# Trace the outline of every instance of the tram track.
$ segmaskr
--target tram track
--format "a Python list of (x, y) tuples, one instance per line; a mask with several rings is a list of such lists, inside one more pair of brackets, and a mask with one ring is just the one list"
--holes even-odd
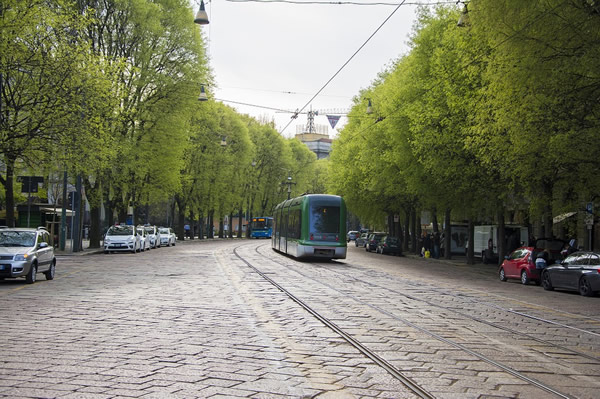
[[(312, 280), (351, 299), (356, 302), (373, 310), (385, 315), (437, 340), (469, 354), (523, 381), (558, 397), (567, 398), (572, 397), (557, 389), (548, 384), (528, 376), (513, 368), (465, 346), (428, 329), (418, 325), (383, 308), (363, 300), (319, 279), (304, 273), (289, 263), (296, 261), (282, 262), (260, 252), (259, 247), (255, 247), (256, 253), (272, 262), (288, 268), (293, 267), (293, 271), (308, 279)], [(480, 318), (468, 315), (423, 299), (410, 294), (406, 294), (351, 276), (330, 268), (329, 272), (336, 273), (348, 279), (352, 279), (373, 288), (384, 289), (412, 300), (421, 302), (433, 307), (454, 313), (471, 320), (485, 324), (491, 327), (497, 328), (512, 334), (516, 334), (531, 340), (569, 353), (596, 363), (600, 362), (599, 358), (579, 351), (520, 332), (510, 328), (486, 321)], [(246, 264), (271, 282), (276, 284), (280, 290), (288, 295), (294, 295), (251, 264), (239, 254), (236, 247), (235, 254)], [(323, 267), (322, 262), (318, 266)], [(342, 330), (341, 335), (345, 334)], [(306, 262), (302, 264), (311, 264)]]
[(404, 384), (405, 387), (423, 399), (433, 399), (435, 397), (413, 380), (406, 376), (398, 369), (388, 362), (383, 358), (346, 332), (330, 320), (312, 308), (308, 304), (272, 279), (239, 254), (236, 247), (233, 252), (240, 260), (264, 279), (274, 286), (303, 308), (329, 328), (335, 332), (352, 346), (379, 366), (386, 370), (392, 376)]
[[(452, 312), (466, 318), (528, 339), (542, 344), (550, 346), (593, 361), (600, 364), (600, 357), (591, 355), (565, 346), (536, 337), (530, 334), (485, 320), (479, 317), (473, 316), (461, 311), (444, 306), (438, 303), (396, 290), (362, 279), (339, 272), (331, 269), (328, 271), (351, 278), (358, 282), (402, 296), (406, 298), (424, 303), (430, 306), (442, 309), (449, 312)], [(571, 329), (596, 336), (600, 335), (594, 332), (567, 325), (524, 313), (515, 311), (501, 307), (497, 305), (478, 301), (477, 303), (492, 307), (499, 310), (504, 311), (545, 323), (565, 328)], [(438, 292), (443, 295), (464, 299), (464, 297), (443, 292)], [(469, 298), (470, 302), (474, 304), (476, 301)], [(414, 285), (411, 282), (405, 282), (410, 285)]]

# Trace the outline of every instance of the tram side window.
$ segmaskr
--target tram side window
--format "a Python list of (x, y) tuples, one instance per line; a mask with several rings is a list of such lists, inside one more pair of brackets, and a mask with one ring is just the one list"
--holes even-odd
[(299, 239), (301, 235), (301, 212), (299, 209), (297, 210), (290, 211), (290, 219), (289, 230), (289, 237)]
[(317, 205), (311, 207), (310, 222), (311, 232), (320, 233), (334, 233), (339, 234), (340, 230), (340, 207)]

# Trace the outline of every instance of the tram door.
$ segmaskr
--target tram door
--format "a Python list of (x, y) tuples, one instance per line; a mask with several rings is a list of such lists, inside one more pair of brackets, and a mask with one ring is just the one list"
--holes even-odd
[(289, 207), (285, 208), (284, 207), (283, 213), (284, 211), (284, 218), (283, 216), (284, 222), (284, 232), (283, 234), (285, 242), (284, 241), (285, 249), (285, 253), (288, 253), (287, 247), (288, 247), (287, 243), (288, 245), (289, 223)]

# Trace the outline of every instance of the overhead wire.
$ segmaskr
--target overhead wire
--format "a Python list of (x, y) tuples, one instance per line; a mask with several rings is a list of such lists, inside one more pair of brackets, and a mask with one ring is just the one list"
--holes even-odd
[[(250, 3), (250, 2), (267, 4), (272, 3), (280, 3), (300, 5), (344, 5), (367, 6), (399, 6), (398, 2), (390, 3), (392, 2), (368, 2), (346, 1), (321, 1), (313, 0), (309, 1), (293, 0), (224, 0), (228, 2), (239, 3)], [(441, 5), (445, 4), (456, 3), (456, 0), (447, 0), (449, 1), (427, 2), (403, 2), (399, 5), (413, 5), (417, 6), (428, 5)]]
[(403, 0), (379, 26), (367, 39), (352, 55), (317, 92), (306, 104), (295, 113), (290, 120), (286, 126), (282, 130), (281, 132), (282, 134), (298, 115), (301, 112), (326, 88), (329, 84), (350, 62), (366, 45), (391, 18), (406, 1), (407, 0)]

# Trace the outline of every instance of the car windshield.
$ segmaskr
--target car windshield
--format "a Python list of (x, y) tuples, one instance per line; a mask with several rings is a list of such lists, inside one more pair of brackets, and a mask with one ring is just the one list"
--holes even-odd
[(11, 231), (2, 231), (0, 234), (0, 246), (5, 247), (30, 247), (34, 246), (35, 242), (35, 232)]
[(167, 234), (169, 233), (169, 229), (167, 228), (160, 228), (159, 231), (161, 233), (167, 233)]
[(109, 229), (107, 233), (108, 236), (120, 236), (133, 235), (133, 228), (132, 226), (124, 225), (120, 225), (118, 226), (114, 226)]
[(153, 227), (145, 227), (145, 231), (149, 233), (150, 234), (154, 234), (155, 232)]
[(396, 244), (398, 243), (398, 239), (395, 237), (387, 237), (386, 241), (390, 244)]

